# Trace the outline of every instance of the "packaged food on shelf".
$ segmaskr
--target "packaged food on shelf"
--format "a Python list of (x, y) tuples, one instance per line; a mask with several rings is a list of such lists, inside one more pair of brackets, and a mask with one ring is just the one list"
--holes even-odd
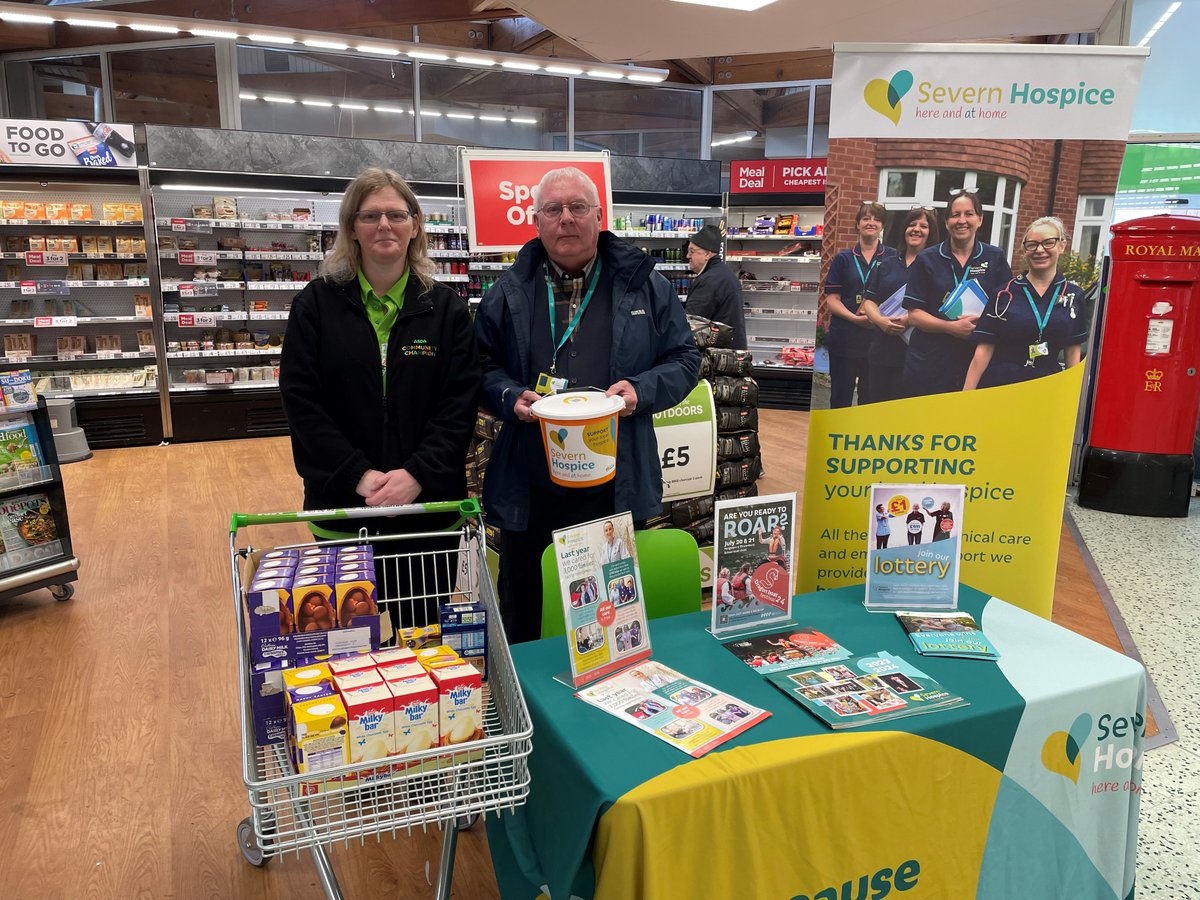
[(124, 220), (124, 206), (123, 202), (105, 201), (101, 205), (101, 219), (104, 221), (119, 222)]
[(75, 221), (91, 221), (93, 218), (92, 204), (83, 202), (73, 202), (69, 204), (69, 219)]
[(238, 214), (237, 209), (237, 203), (235, 198), (218, 196), (213, 198), (212, 210), (216, 219), (225, 220), (236, 219)]

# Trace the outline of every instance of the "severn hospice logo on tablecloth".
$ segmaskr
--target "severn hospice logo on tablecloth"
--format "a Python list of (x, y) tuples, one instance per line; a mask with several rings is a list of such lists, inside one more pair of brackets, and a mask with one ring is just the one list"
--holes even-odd
[[(837, 112), (830, 122), (830, 138), (927, 137), (1125, 139), (1135, 101), (1146, 48), (1075, 47), (1069, 48), (1026, 45), (912, 45), (839, 43), (835, 47), (831, 108)], [(965, 78), (964, 72), (987, 73)]]
[[(1051, 732), (1042, 747), (1042, 764), (1049, 771), (1068, 779), (1078, 785), (1083, 764), (1090, 761), (1090, 773), (1097, 777), (1091, 780), (1089, 794), (1103, 794), (1127, 792), (1141, 793), (1141, 785), (1138, 779), (1142, 764), (1143, 750), (1138, 746), (1125, 746), (1135, 736), (1144, 738), (1146, 719), (1139, 711), (1129, 716), (1107, 713), (1101, 715), (1096, 723), (1096, 744), (1089, 759), (1084, 747), (1093, 730), (1093, 720), (1090, 714), (1083, 713), (1076, 717), (1069, 730)], [(1118, 772), (1119, 780), (1110, 782), (1103, 773)]]

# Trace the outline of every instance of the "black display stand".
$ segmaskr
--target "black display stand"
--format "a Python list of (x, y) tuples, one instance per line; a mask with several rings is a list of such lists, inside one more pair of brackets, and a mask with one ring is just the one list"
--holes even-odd
[(0, 505), (29, 493), (45, 493), (50, 508), (61, 552), (52, 557), (37, 559), (0, 571), (0, 600), (22, 595), (41, 588), (48, 588), (57, 600), (67, 600), (73, 596), (79, 562), (73, 553), (64, 487), (45, 398), (40, 398), (35, 406), (0, 409), (0, 416), (18, 412), (31, 414), (44, 460), (35, 480), (23, 480), (18, 477), (10, 477), (0, 484)]

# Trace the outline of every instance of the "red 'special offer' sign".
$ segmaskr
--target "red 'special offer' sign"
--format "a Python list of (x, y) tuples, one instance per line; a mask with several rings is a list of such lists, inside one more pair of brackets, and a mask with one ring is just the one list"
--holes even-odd
[(545, 173), (557, 168), (574, 166), (590, 177), (596, 184), (602, 209), (602, 226), (608, 228), (611, 217), (611, 183), (608, 156), (604, 154), (483, 151), (463, 151), (468, 233), (472, 251), (506, 252), (516, 250), (537, 235), (534, 219), (532, 192)]
[(734, 161), (730, 162), (730, 193), (825, 193), (826, 183), (827, 158), (793, 158), (781, 159)]

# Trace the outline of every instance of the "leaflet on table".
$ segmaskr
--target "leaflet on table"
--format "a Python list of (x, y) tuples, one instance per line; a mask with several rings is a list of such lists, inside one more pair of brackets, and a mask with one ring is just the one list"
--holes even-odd
[(769, 681), (831, 728), (842, 729), (970, 705), (965, 699), (947, 690), (935, 680), (902, 659), (884, 651), (856, 657), (835, 665), (767, 676)]
[(960, 546), (965, 489), (960, 485), (912, 484), (876, 484), (870, 490), (865, 606), (869, 609), (904, 610), (912, 608), (952, 610), (957, 607), (960, 573)]
[(821, 664), (828, 664), (852, 657), (852, 653), (824, 634), (810, 627), (794, 626), (787, 629), (771, 633), (745, 637), (722, 643), (726, 648), (750, 667), (763, 674), (768, 674)]
[(715, 572), (711, 632), (718, 637), (731, 637), (739, 633), (776, 624), (784, 627), (790, 620), (796, 533), (795, 523), (796, 494), (789, 493), (716, 502), (713, 556)]
[(646, 661), (578, 692), (576, 696), (697, 758), (770, 716), (769, 712), (752, 706), (654, 661)]
[(967, 280), (958, 284), (947, 296), (938, 311), (948, 319), (955, 320), (964, 316), (977, 316), (982, 314), (988, 300), (986, 292), (980, 284), (973, 280)]
[(5, 499), (0, 504), (0, 569), (16, 568), (40, 560), (52, 558), (63, 554), (62, 545), (57, 532), (57, 527), (47, 494), (39, 492)]
[(936, 656), (987, 659), (998, 659), (1000, 654), (979, 627), (973, 616), (965, 612), (935, 612), (901, 611), (896, 613), (897, 619), (908, 634), (916, 650), (923, 655)]
[(651, 656), (651, 651), (631, 513), (627, 512), (554, 532), (553, 541), (567, 633), (573, 687), (579, 687)]

